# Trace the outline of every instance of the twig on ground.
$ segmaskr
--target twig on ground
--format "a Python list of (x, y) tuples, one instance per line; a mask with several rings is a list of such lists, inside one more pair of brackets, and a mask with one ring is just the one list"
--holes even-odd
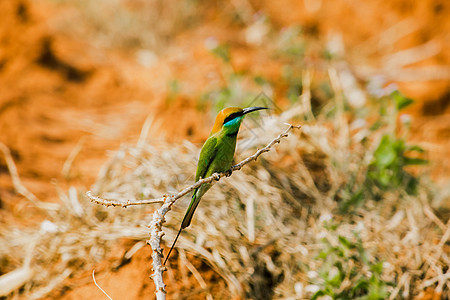
[(14, 187), (19, 194), (23, 196), (27, 199), (37, 207), (44, 210), (55, 210), (59, 208), (59, 205), (57, 204), (43, 202), (40, 200), (31, 192), (25, 187), (19, 177), (18, 172), (10, 151), (8, 147), (0, 141), (0, 151), (3, 152), (4, 158), (12, 180)]
[(96, 286), (96, 287), (100, 289), (100, 291), (108, 297), (108, 299), (112, 300), (112, 299), (97, 283), (95, 277), (95, 268), (92, 272), (92, 276), (94, 283)]
[(232, 166), (230, 170), (220, 173), (215, 173), (209, 177), (200, 180), (192, 185), (173, 195), (164, 195), (160, 198), (152, 199), (122, 202), (115, 200), (108, 200), (95, 196), (90, 190), (86, 194), (91, 201), (101, 205), (125, 207), (132, 205), (138, 205), (158, 203), (163, 202), (163, 204), (159, 209), (155, 210), (150, 225), (150, 240), (146, 242), (151, 246), (152, 250), (153, 268), (153, 273), (151, 276), (155, 284), (156, 290), (156, 295), (158, 300), (166, 298), (166, 292), (165, 285), (163, 281), (163, 273), (167, 268), (162, 265), (161, 258), (163, 257), (161, 245), (161, 240), (164, 233), (162, 230), (162, 225), (165, 221), (165, 214), (169, 211), (171, 206), (180, 198), (204, 184), (219, 180), (224, 176), (231, 176), (232, 172), (240, 169), (249, 162), (254, 161), (262, 154), (269, 151), (274, 144), (280, 143), (281, 139), (287, 137), (289, 132), (293, 129), (300, 129), (301, 127), (286, 123), (289, 127), (276, 138), (264, 147), (260, 149), (254, 154), (248, 157), (236, 165)]
[(203, 278), (199, 272), (192, 263), (188, 260), (184, 251), (180, 251), (180, 256), (182, 261), (193, 275), (199, 284), (202, 289), (205, 290), (206, 294), (206, 299), (208, 300), (212, 300), (213, 298), (211, 294), (208, 289), (208, 286)]
[(71, 168), (75, 159), (80, 152), (86, 140), (86, 136), (82, 136), (84, 137), (81, 137), (76, 145), (72, 150), (63, 165), (62, 172), (61, 172), (64, 178), (69, 178)]

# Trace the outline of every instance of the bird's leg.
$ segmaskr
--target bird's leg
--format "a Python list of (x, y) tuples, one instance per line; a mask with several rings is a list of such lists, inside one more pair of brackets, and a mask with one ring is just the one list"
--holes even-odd
[(226, 177), (230, 177), (232, 173), (232, 169), (231, 168), (229, 169), (228, 170), (224, 172), (224, 174)]

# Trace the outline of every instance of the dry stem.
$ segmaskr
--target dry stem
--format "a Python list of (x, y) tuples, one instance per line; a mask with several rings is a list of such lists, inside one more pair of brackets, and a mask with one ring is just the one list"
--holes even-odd
[(204, 184), (219, 180), (224, 176), (231, 176), (232, 172), (240, 169), (251, 161), (255, 161), (261, 154), (269, 151), (274, 144), (280, 143), (281, 139), (288, 136), (288, 134), (293, 128), (298, 129), (302, 127), (289, 124), (285, 124), (289, 126), (286, 130), (264, 147), (260, 149), (254, 154), (248, 157), (236, 165), (232, 166), (230, 170), (220, 173), (215, 173), (209, 177), (200, 180), (192, 185), (173, 195), (164, 195), (160, 198), (154, 199), (139, 200), (133, 201), (129, 200), (125, 203), (115, 200), (109, 200), (94, 196), (90, 190), (86, 194), (91, 201), (101, 205), (125, 207), (132, 205), (138, 205), (158, 203), (163, 202), (162, 206), (154, 212), (152, 220), (149, 226), (151, 231), (151, 237), (148, 243), (152, 247), (153, 271), (154, 272), (151, 276), (155, 284), (157, 299), (165, 299), (166, 293), (165, 285), (163, 281), (163, 273), (167, 268), (162, 265), (161, 258), (163, 257), (161, 245), (161, 240), (164, 233), (162, 230), (162, 225), (165, 221), (165, 216), (177, 199), (178, 199)]
[(59, 207), (57, 204), (47, 203), (40, 200), (31, 192), (25, 187), (19, 177), (18, 172), (10, 151), (8, 147), (0, 141), (0, 152), (2, 152), (4, 156), (5, 161), (11, 176), (14, 187), (19, 194), (23, 196), (39, 208), (46, 210), (55, 210)]
[(213, 182), (214, 181), (218, 181), (224, 176), (231, 176), (232, 171), (240, 170), (245, 165), (252, 161), (254, 161), (263, 153), (268, 152), (273, 145), (280, 142), (282, 138), (287, 137), (290, 130), (294, 128), (299, 129), (302, 127), (285, 123), (290, 127), (282, 133), (265, 147), (260, 149), (254, 154), (248, 157), (239, 163), (231, 167), (231, 169), (221, 173), (215, 173), (209, 177), (200, 180), (192, 185), (173, 195), (164, 195), (160, 198), (139, 200), (130, 200), (123, 202), (113, 199), (106, 199), (93, 195), (92, 190), (85, 193), (91, 201), (106, 206), (116, 206), (125, 208), (134, 205), (141, 205), (159, 203), (164, 203), (168, 202), (170, 206), (177, 200), (192, 191), (204, 184)]

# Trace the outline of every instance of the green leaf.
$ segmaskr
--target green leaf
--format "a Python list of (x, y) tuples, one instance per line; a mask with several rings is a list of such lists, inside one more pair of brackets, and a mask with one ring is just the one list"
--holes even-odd
[(264, 77), (260, 76), (255, 76), (253, 79), (256, 84), (260, 86), (263, 86), (269, 83)]
[(328, 255), (328, 253), (324, 251), (321, 251), (317, 257), (317, 258), (321, 259), (325, 259)]
[(410, 105), (414, 102), (412, 99), (408, 98), (402, 94), (398, 91), (395, 91), (390, 94), (390, 97), (394, 100), (396, 104), (397, 110), (401, 110), (401, 109), (405, 108)]
[(326, 295), (325, 291), (321, 290), (317, 291), (311, 298), (311, 300), (319, 299), (317, 298), (323, 296), (325, 296)]
[(397, 157), (397, 154), (394, 148), (389, 136), (388, 135), (384, 135), (381, 140), (379, 145), (374, 154), (375, 158), (375, 164), (382, 168), (386, 167), (390, 165), (394, 162)]
[(361, 278), (352, 289), (352, 292), (353, 294), (358, 293), (366, 292), (368, 288), (369, 284), (366, 278)]
[(414, 158), (404, 157), (405, 166), (406, 165), (424, 165), (428, 164), (428, 161), (424, 159), (418, 158)]
[(364, 200), (365, 195), (363, 189), (358, 190), (360, 191), (355, 192), (350, 195), (348, 200), (340, 202), (339, 207), (342, 212), (347, 212), (352, 206), (357, 207), (361, 205), (361, 204)]
[(344, 275), (347, 269), (345, 269), (347, 268), (343, 266), (341, 261), (339, 261), (335, 263), (334, 266), (338, 269), (340, 274), (343, 275)]
[(402, 139), (397, 139), (393, 141), (392, 142), (392, 146), (395, 150), (399, 156), (404, 152), (406, 148), (405, 145), (405, 141)]
[(212, 52), (213, 53), (224, 61), (224, 62), (229, 63), (231, 59), (230, 52), (230, 48), (228, 44), (221, 44), (211, 50)]
[(384, 123), (380, 120), (377, 120), (370, 128), (371, 131), (375, 131), (379, 129), (383, 124)]
[(387, 188), (391, 182), (392, 178), (392, 176), (389, 171), (389, 170), (384, 169), (379, 172), (372, 175), (375, 175), (374, 178), (378, 183), (382, 185), (383, 188)]
[(338, 238), (340, 243), (345, 247), (349, 249), (353, 248), (352, 247), (352, 243), (349, 240), (342, 236), (339, 236)]
[(410, 151), (416, 151), (420, 153), (424, 153), (425, 151), (424, 149), (417, 145), (413, 145), (413, 146), (406, 147), (408, 148), (405, 150)]
[(376, 276), (374, 275), (376, 274), (372, 274), (372, 275), (369, 280), (369, 284), (371, 285), (378, 286), (380, 281), (378, 280), (380, 279)]
[(328, 283), (333, 287), (337, 288), (341, 286), (342, 280), (344, 276), (341, 275), (343, 274), (338, 273), (340, 274), (336, 274), (332, 279), (328, 280)]
[(381, 274), (382, 272), (383, 267), (382, 262), (380, 262), (370, 266), (371, 271), (377, 274)]

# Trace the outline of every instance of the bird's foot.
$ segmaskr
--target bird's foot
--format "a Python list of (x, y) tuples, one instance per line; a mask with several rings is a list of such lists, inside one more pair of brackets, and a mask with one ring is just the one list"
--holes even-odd
[(226, 171), (225, 170), (224, 174), (226, 177), (230, 177), (232, 173), (232, 169), (230, 169)]

